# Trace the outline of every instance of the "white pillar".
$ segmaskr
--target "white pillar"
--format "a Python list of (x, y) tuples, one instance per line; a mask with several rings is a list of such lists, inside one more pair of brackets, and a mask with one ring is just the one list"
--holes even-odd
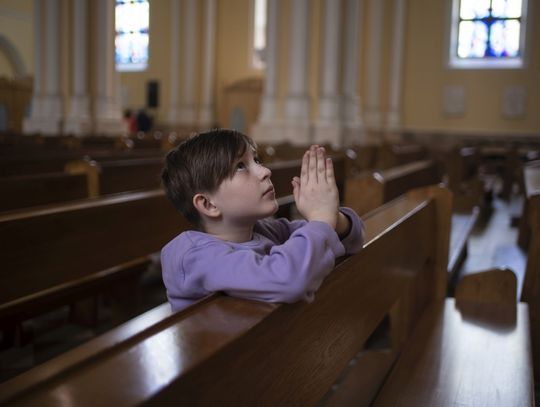
[(344, 144), (347, 145), (363, 141), (363, 125), (361, 115), (361, 99), (358, 92), (359, 74), (359, 68), (360, 64), (359, 51), (362, 47), (361, 24), (363, 20), (363, 0), (346, 0), (345, 9), (345, 38), (344, 67), (342, 89), (344, 98), (343, 102), (344, 136)]
[(196, 56), (197, 26), (196, 22), (197, 16), (197, 0), (185, 0), (186, 6), (183, 22), (184, 31), (183, 36), (183, 56), (182, 60), (183, 72), (183, 84), (182, 99), (179, 112), (179, 119), (181, 124), (189, 126), (195, 125), (196, 120), (195, 99), (196, 79), (195, 81)]
[(205, 30), (204, 37), (202, 69), (202, 83), (201, 106), (199, 120), (200, 127), (208, 127), (214, 125), (214, 106), (213, 89), (214, 85), (215, 37), (216, 15), (216, 7), (215, 0), (205, 0), (204, 29)]
[(170, 50), (170, 96), (168, 120), (171, 125), (179, 124), (180, 120), (179, 105), (179, 58), (180, 38), (181, 40), (180, 32), (181, 20), (180, 22), (181, 8), (180, 0), (171, 0), (171, 27)]
[(87, 35), (87, 0), (73, 0), (73, 40), (72, 81), (73, 87), (70, 102), (70, 108), (68, 116), (65, 123), (64, 132), (68, 134), (83, 135), (91, 131), (91, 125), (89, 105), (87, 65), (87, 52), (88, 48)]
[[(31, 117), (24, 123), (24, 133), (40, 133), (46, 135), (60, 135), (63, 116), (63, 107), (60, 89), (60, 0), (46, 0), (43, 4), (38, 1), (34, 2), (35, 23), (34, 34), (35, 48), (34, 52), (35, 62), (35, 85), (33, 102), (35, 103)], [(45, 7), (45, 29), (43, 43), (41, 38), (42, 34), (41, 5)], [(46, 74), (42, 77), (42, 65)]]
[(394, 14), (393, 34), (392, 49), (390, 69), (389, 110), (387, 114), (386, 122), (388, 130), (393, 131), (399, 130), (401, 123), (401, 102), (402, 88), (403, 54), (405, 27), (406, 0), (394, 0), (395, 7)]
[(324, 7), (323, 11), (324, 23), (323, 40), (321, 58), (322, 76), (320, 96), (318, 101), (319, 113), (317, 124), (315, 128), (315, 136), (314, 141), (321, 144), (327, 142), (337, 145), (341, 145), (341, 97), (339, 93), (339, 75), (341, 66), (340, 37), (342, 24), (341, 23), (341, 2), (334, 0), (324, 0)]
[(379, 131), (381, 129), (382, 121), (380, 102), (380, 75), (382, 60), (383, 16), (384, 11), (383, 6), (383, 2), (379, 0), (370, 0), (369, 4), (368, 17), (369, 32), (368, 36), (367, 53), (369, 57), (366, 62), (367, 74), (367, 79), (365, 103), (366, 104), (365, 119), (366, 126), (371, 130)]
[(273, 123), (277, 118), (277, 88), (279, 54), (278, 53), (278, 31), (280, 0), (267, 0), (266, 45), (266, 63), (263, 95), (259, 121), (262, 123)]
[(309, 73), (308, 69), (309, 59), (309, 36), (310, 0), (296, 0), (290, 3), (292, 8), (289, 29), (289, 51), (288, 74), (288, 89), (284, 107), (284, 120), (283, 135), (285, 139), (297, 144), (305, 144), (311, 142), (310, 126), (309, 122), (310, 118), (310, 100), (307, 92)]
[(36, 133), (39, 129), (39, 120), (42, 115), (42, 102), (43, 80), (42, 69), (43, 63), (42, 58), (43, 54), (42, 49), (42, 27), (41, 10), (42, 0), (33, 0), (33, 12), (34, 16), (33, 27), (33, 59), (33, 90), (30, 117), (24, 119), (23, 124), (23, 133)]
[(113, 135), (121, 133), (125, 127), (122, 124), (122, 118), (119, 99), (118, 76), (116, 72), (115, 61), (115, 4), (114, 0), (94, 0), (96, 4), (96, 20), (95, 29), (91, 30), (95, 35), (96, 57), (95, 65), (96, 69), (95, 74), (96, 81), (95, 92), (95, 132), (99, 134), (109, 134)]

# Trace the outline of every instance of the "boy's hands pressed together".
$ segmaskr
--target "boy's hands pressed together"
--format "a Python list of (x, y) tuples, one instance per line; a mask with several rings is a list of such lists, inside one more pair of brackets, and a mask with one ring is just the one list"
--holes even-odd
[[(300, 178), (294, 177), (292, 181), (293, 187), (293, 192), (297, 207), (301, 215), (309, 221), (319, 221), (326, 222), (340, 234), (341, 234), (344, 225), (347, 230), (349, 221), (344, 216), (338, 212), (339, 202), (339, 196), (334, 174), (333, 164), (330, 158), (327, 158), (324, 148), (313, 144), (303, 157)], [(338, 219), (341, 217), (345, 219)]]

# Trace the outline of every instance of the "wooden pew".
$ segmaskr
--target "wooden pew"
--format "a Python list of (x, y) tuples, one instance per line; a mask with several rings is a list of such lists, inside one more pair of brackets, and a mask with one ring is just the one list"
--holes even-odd
[(523, 165), (522, 171), (524, 198), (522, 213), (519, 219), (518, 241), (517, 242), (520, 247), (525, 251), (527, 251), (529, 247), (530, 237), (531, 232), (529, 216), (529, 203), (537, 193), (538, 189), (537, 172), (536, 168), (540, 168), (540, 160), (536, 160)]
[(427, 151), (422, 145), (416, 144), (401, 144), (384, 143), (378, 148), (376, 168), (382, 170), (426, 159)]
[[(377, 395), (374, 405), (387, 405), (386, 400), (406, 400), (414, 406), (477, 405), (534, 405), (526, 304), (512, 304), (507, 308), (491, 301), (477, 303), (465, 292), (460, 300), (444, 299), (451, 201), (448, 193), (438, 188), (411, 192), (370, 213), (365, 219), (367, 234), (363, 251), (339, 263), (318, 292), (313, 303), (282, 305), (242, 300), (215, 294), (180, 312), (172, 314), (165, 304), (86, 344), (0, 385), (0, 403), (54, 405), (70, 402), (80, 405), (160, 405), (169, 404), (234, 406), (239, 405), (346, 405), (331, 403), (342, 393), (343, 373), (356, 373), (355, 387), (346, 396), (352, 405), (371, 405)], [(405, 374), (403, 368), (411, 363), (413, 368)], [(374, 335), (385, 340), (376, 343)], [(350, 371), (352, 359), (358, 361)]]
[(536, 375), (540, 374), (540, 164), (537, 162), (533, 164), (524, 166), (523, 173), (526, 200), (523, 219), (524, 218), (527, 226), (525, 229), (528, 234), (526, 251), (527, 253), (527, 262), (524, 282), (521, 300), (527, 302), (530, 308), (534, 361)]
[(68, 174), (61, 172), (56, 172), (37, 175), (26, 175), (0, 178), (0, 194), (2, 198), (0, 201), (0, 211), (6, 211), (19, 209), (86, 198), (88, 194), (87, 177), (82, 174)]
[[(95, 292), (134, 281), (149, 263), (148, 255), (157, 251), (174, 236), (189, 227), (183, 217), (178, 214), (166, 198), (163, 191), (154, 190), (144, 192), (120, 195), (75, 203), (49, 206), (34, 210), (12, 212), (0, 216), (0, 244), (2, 248), (2, 266), (0, 270), (0, 326), (4, 328), (52, 309), (90, 296)], [(124, 290), (123, 296), (126, 300), (137, 297), (135, 292), (127, 294)]]
[[(373, 172), (365, 172), (357, 176), (350, 177), (346, 180), (345, 193), (345, 206), (352, 207), (358, 214), (365, 214), (413, 188), (436, 184), (441, 181), (437, 163), (431, 160), (425, 160), (412, 163), (384, 170)], [(452, 219), (450, 246), (450, 251), (448, 269), (451, 279), (455, 279), (459, 269), (467, 255), (467, 242), (479, 215), (478, 210), (474, 209), (468, 214), (453, 214)]]
[(354, 209), (358, 214), (362, 215), (386, 203), (413, 188), (435, 184), (441, 181), (436, 163), (430, 160), (419, 161), (383, 170), (373, 172), (367, 171), (357, 176), (347, 178), (345, 185), (345, 205)]
[(161, 180), (161, 172), (163, 168), (163, 158), (159, 157), (153, 157), (151, 158), (141, 158), (126, 160), (111, 160), (109, 161), (83, 160), (68, 162), (65, 167), (65, 171), (69, 174), (86, 174), (88, 181), (88, 196), (91, 197), (135, 190), (159, 188)]
[(470, 213), (474, 207), (484, 208), (484, 181), (480, 178), (479, 171), (480, 159), (478, 151), (475, 147), (458, 147), (450, 150), (443, 157), (448, 186), (454, 195), (454, 211), (461, 213)]

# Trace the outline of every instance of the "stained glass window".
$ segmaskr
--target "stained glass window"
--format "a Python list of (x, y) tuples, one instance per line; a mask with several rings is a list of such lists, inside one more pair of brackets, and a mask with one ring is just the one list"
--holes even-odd
[(524, 31), (525, 17), (524, 13), (527, 0), (454, 0), (454, 24), (452, 36), (451, 63), (457, 66), (461, 62), (473, 61), (488, 62), (497, 64), (501, 61), (508, 66), (521, 66), (522, 61), (525, 29)]
[(252, 64), (255, 68), (260, 69), (264, 68), (266, 63), (266, 21), (267, 17), (266, 13), (267, 9), (267, 0), (253, 0), (254, 5), (253, 24), (253, 41)]
[(149, 4), (148, 0), (116, 0), (116, 5), (115, 24), (116, 30), (115, 49), (116, 69), (119, 71), (141, 71), (146, 69), (148, 64), (149, 24)]

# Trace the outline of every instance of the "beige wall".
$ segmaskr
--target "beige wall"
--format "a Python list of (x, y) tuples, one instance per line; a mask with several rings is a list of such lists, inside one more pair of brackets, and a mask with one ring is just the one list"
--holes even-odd
[[(528, 133), (540, 133), (540, 46), (540, 5), (536, 1), (530, 0), (529, 27), (529, 63), (525, 69), (511, 70), (459, 70), (447, 68), (444, 53), (447, 48), (447, 40), (446, 33), (448, 10), (447, 0), (408, 0), (408, 9), (404, 82), (404, 126), (413, 129), (445, 129), (462, 132), (477, 131), (487, 134)], [(511, 85), (521, 85), (527, 89), (527, 113), (525, 117), (517, 119), (506, 119), (501, 114), (503, 89)], [(466, 106), (464, 115), (459, 117), (447, 117), (442, 112), (442, 92), (445, 85), (463, 85), (465, 90)]]

